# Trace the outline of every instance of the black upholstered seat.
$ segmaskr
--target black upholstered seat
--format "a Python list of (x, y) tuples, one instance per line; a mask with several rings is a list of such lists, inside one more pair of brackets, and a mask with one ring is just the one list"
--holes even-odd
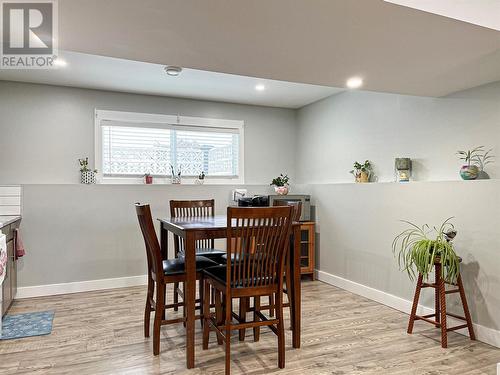
[[(209, 277), (223, 284), (226, 284), (227, 274), (227, 265), (220, 265), (216, 266), (210, 267), (204, 269), (203, 271), (206, 277)], [(240, 285), (234, 285), (234, 283), (231, 283), (231, 287), (239, 287), (243, 285), (243, 284), (247, 284), (242, 280), (240, 280)]]
[[(176, 275), (181, 274), (185, 272), (185, 262), (184, 258), (177, 258), (175, 259), (163, 260), (163, 266), (164, 274), (168, 276), (171, 275)], [(210, 267), (217, 266), (218, 263), (207, 258), (202, 256), (196, 256), (196, 268), (197, 272), (201, 272), (204, 269)]]
[[(223, 258), (223, 256), (227, 255), (225, 251), (211, 248), (196, 248), (196, 256), (202, 256), (211, 260), (212, 260), (218, 264), (221, 264), (226, 262)], [(180, 258), (184, 258), (184, 251), (183, 249), (179, 251), (178, 255)]]

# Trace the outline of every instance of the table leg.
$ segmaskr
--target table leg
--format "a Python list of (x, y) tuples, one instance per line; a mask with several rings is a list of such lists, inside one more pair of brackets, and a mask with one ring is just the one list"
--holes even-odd
[(187, 231), (185, 238), (185, 264), (186, 278), (184, 294), (184, 299), (187, 322), (186, 323), (186, 363), (188, 369), (194, 368), (195, 350), (195, 310), (196, 278), (195, 240), (194, 233)]
[(162, 222), (161, 226), (160, 237), (160, 243), (162, 255), (163, 260), (169, 259), (168, 258), (168, 235), (169, 231), (164, 226)]
[(292, 265), (291, 289), (290, 294), (291, 299), (290, 303), (292, 323), (292, 342), (294, 348), (300, 348), (301, 338), (301, 286), (300, 263), (300, 225), (295, 225), (293, 228), (293, 238), (294, 244), (291, 248), (290, 261), (293, 262)]

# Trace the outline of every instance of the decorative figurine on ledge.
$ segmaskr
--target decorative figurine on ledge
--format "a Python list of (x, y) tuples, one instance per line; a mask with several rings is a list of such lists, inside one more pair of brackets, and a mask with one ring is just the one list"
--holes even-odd
[(204, 183), (205, 179), (205, 174), (203, 170), (200, 175), (199, 173), (197, 180), (196, 178), (195, 182), (196, 184), (201, 185)]
[(172, 175), (171, 179), (171, 183), (174, 184), (181, 184), (181, 176), (182, 170), (181, 172), (181, 167), (180, 165), (177, 174), (172, 164), (170, 166)]
[(409, 182), (410, 180), (411, 175), (412, 163), (410, 158), (396, 158), (395, 160), (395, 164), (396, 182)]

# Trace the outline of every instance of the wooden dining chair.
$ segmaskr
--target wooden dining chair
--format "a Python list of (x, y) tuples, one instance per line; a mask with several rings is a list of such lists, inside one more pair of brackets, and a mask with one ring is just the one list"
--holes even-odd
[[(209, 200), (170, 200), (170, 215), (172, 218), (185, 217), (211, 217), (215, 216), (215, 199)], [(196, 256), (203, 256), (212, 260), (219, 264), (223, 264), (222, 256), (226, 254), (225, 251), (215, 249), (215, 240), (213, 239), (196, 240)], [(174, 252), (175, 258), (184, 258), (184, 240), (180, 237), (174, 234)], [(179, 289), (179, 283), (174, 283), (174, 304), (178, 304), (179, 296), (183, 297), (183, 291)], [(200, 283), (200, 293), (202, 288)], [(178, 311), (177, 307), (173, 310)]]
[[(302, 201), (295, 201), (277, 200), (273, 202), (273, 206), (292, 206), (292, 220), (296, 222), (300, 221), (302, 206)], [(286, 287), (283, 291), (287, 296), (288, 301), (282, 305), (284, 307), (290, 307), (290, 297), (289, 292), (290, 286), (291, 264), (289, 257), (289, 252), (287, 252), (285, 256), (285, 277)], [(262, 310), (269, 310), (270, 316), (274, 316), (275, 307), (275, 303), (273, 295), (268, 295), (268, 305), (263, 305), (259, 308)], [(244, 316), (249, 306), (249, 298), (244, 298), (240, 300), (239, 307), (239, 314)], [(243, 328), (240, 332), (239, 337), (240, 341), (244, 341), (245, 337), (245, 331)], [(258, 341), (258, 330), (254, 330), (254, 339)], [(227, 254), (222, 258), (227, 261)], [(292, 242), (289, 246), (293, 246)], [(232, 256), (234, 259), (234, 254)]]
[[(184, 322), (186, 321), (185, 317), (176, 319), (166, 320), (165, 313), (166, 309), (173, 308), (184, 304), (165, 304), (165, 296), (166, 284), (173, 283), (185, 282), (186, 278), (184, 259), (176, 258), (178, 259), (166, 260), (162, 259), (161, 249), (157, 238), (153, 222), (149, 205), (143, 205), (136, 203), (136, 212), (145, 244), (148, 270), (148, 284), (144, 318), (144, 333), (145, 337), (149, 337), (150, 333), (150, 316), (152, 311), (156, 312), (154, 316), (153, 337), (153, 351), (154, 355), (159, 355), (160, 335), (160, 329), (162, 325)], [(202, 281), (203, 277), (202, 270), (208, 267), (217, 265), (217, 263), (207, 258), (197, 255), (196, 260), (197, 279)], [(201, 294), (198, 308), (201, 309), (202, 301), (202, 296)], [(156, 289), (156, 299), (153, 297)]]
[[(205, 269), (203, 310), (203, 314), (205, 322), (203, 326), (203, 350), (208, 348), (210, 330), (215, 330), (219, 342), (224, 341), (226, 354), (225, 373), (230, 375), (230, 347), (231, 331), (252, 328), (256, 329), (267, 325), (278, 337), (278, 368), (285, 368), (285, 351), (283, 309), (283, 284), (284, 262), (291, 231), (292, 217), (292, 207), (280, 207), (252, 208), (229, 207), (227, 211), (227, 244), (228, 254), (235, 255), (232, 261), (223, 266), (212, 267)], [(246, 314), (238, 315), (232, 311), (232, 299), (237, 298), (250, 298), (254, 297), (254, 307), (247, 309), (253, 312), (253, 322), (246, 322)], [(276, 318), (268, 318), (260, 310), (260, 296), (274, 295), (276, 303)], [(210, 312), (211, 290), (215, 293), (216, 301), (224, 301), (215, 305), (215, 316)], [(236, 323), (232, 322), (235, 317)]]

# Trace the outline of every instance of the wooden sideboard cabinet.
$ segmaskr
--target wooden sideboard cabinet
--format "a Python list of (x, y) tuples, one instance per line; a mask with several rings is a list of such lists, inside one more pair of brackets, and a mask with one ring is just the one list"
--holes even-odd
[(0, 232), (6, 235), (7, 247), (7, 264), (5, 277), (2, 286), (2, 304), (1, 308), (2, 316), (6, 313), (16, 295), (17, 289), (17, 261), (15, 258), (15, 231), (19, 226), (20, 222), (20, 218), (2, 227), (1, 226)]
[(300, 259), (301, 265), (301, 274), (306, 274), (311, 275), (312, 279), (315, 280), (315, 272), (314, 274), (315, 266), (315, 222), (307, 221), (309, 222), (302, 222), (300, 227), (301, 233), (301, 255)]

